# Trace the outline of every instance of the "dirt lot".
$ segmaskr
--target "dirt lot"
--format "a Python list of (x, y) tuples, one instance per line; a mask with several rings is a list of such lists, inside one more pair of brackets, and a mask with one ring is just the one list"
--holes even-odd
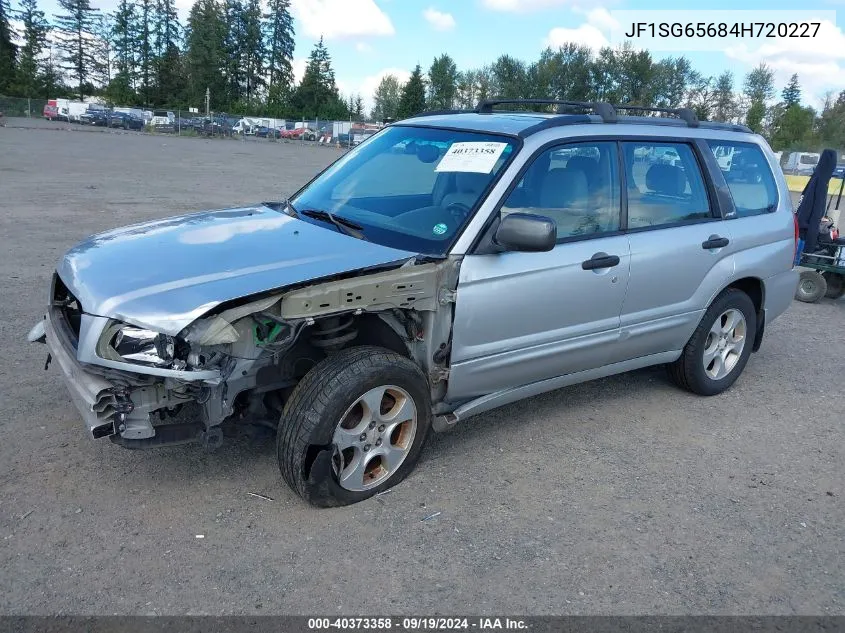
[(134, 453), (88, 438), (54, 367), (44, 372), (45, 348), (24, 343), (26, 332), (43, 311), (51, 272), (60, 254), (82, 237), (107, 228), (184, 211), (259, 201), (289, 193), (337, 154), (335, 150), (295, 145), (8, 128), (0, 130), (0, 216), (2, 300), (0, 307), (0, 406), (3, 441), (0, 445), (0, 612), (44, 614), (474, 613), (613, 614), (664, 613), (845, 614), (845, 404), (841, 396), (845, 370), (845, 301), (798, 304), (770, 327), (765, 343), (735, 387), (720, 397), (702, 399), (672, 388), (657, 368), (555, 392), (478, 417), (452, 433), (432, 438), (415, 473), (391, 493), (347, 509), (315, 511), (289, 492), (278, 473), (272, 441), (237, 441), (210, 456), (195, 446)]

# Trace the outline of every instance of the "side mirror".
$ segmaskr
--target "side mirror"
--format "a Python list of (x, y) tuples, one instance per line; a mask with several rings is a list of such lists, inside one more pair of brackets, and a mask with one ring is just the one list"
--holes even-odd
[(555, 222), (548, 217), (524, 213), (510, 213), (502, 219), (496, 231), (494, 238), (495, 243), (509, 251), (532, 252), (544, 252), (551, 251), (555, 246), (557, 238)]

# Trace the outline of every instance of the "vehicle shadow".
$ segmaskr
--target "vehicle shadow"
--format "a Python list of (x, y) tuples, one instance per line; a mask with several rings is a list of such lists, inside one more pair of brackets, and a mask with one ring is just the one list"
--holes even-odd
[[(458, 457), (463, 459), (468, 444), (493, 438), (506, 428), (507, 433), (519, 434), (538, 421), (553, 416), (560, 416), (560, 432), (589, 422), (570, 413), (591, 409), (600, 418), (603, 410), (618, 410), (622, 401), (629, 398), (631, 392), (656, 394), (665, 390), (683, 394), (671, 385), (661, 367), (652, 367), (556, 390), (501, 407), (458, 424), (454, 429), (442, 434), (432, 432), (420, 458), (420, 465)], [(221, 447), (211, 452), (205, 451), (200, 443), (148, 451), (132, 451), (127, 459), (135, 465), (133, 475), (152, 484), (165, 478), (171, 481), (186, 478), (190, 480), (201, 479), (205, 482), (242, 477), (254, 482), (257, 472), (275, 472), (275, 481), (262, 483), (275, 486), (281, 479), (276, 463), (276, 439), (271, 430), (243, 425), (235, 437), (227, 437)]]

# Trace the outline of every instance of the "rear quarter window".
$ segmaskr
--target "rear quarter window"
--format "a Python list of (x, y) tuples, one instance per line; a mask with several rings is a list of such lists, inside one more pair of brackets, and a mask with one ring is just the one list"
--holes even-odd
[[(717, 158), (724, 177), (733, 199), (738, 217), (746, 217), (776, 211), (778, 201), (777, 186), (766, 156), (758, 146), (750, 143), (734, 143), (723, 141), (709, 141), (709, 146)], [(730, 156), (730, 160), (726, 160), (725, 156)]]

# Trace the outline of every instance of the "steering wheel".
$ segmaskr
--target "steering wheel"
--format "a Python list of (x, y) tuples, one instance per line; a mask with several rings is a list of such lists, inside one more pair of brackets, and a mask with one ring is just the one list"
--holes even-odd
[(446, 208), (449, 212), (454, 220), (459, 224), (463, 224), (469, 216), (471, 209), (468, 205), (460, 202), (451, 202)]

